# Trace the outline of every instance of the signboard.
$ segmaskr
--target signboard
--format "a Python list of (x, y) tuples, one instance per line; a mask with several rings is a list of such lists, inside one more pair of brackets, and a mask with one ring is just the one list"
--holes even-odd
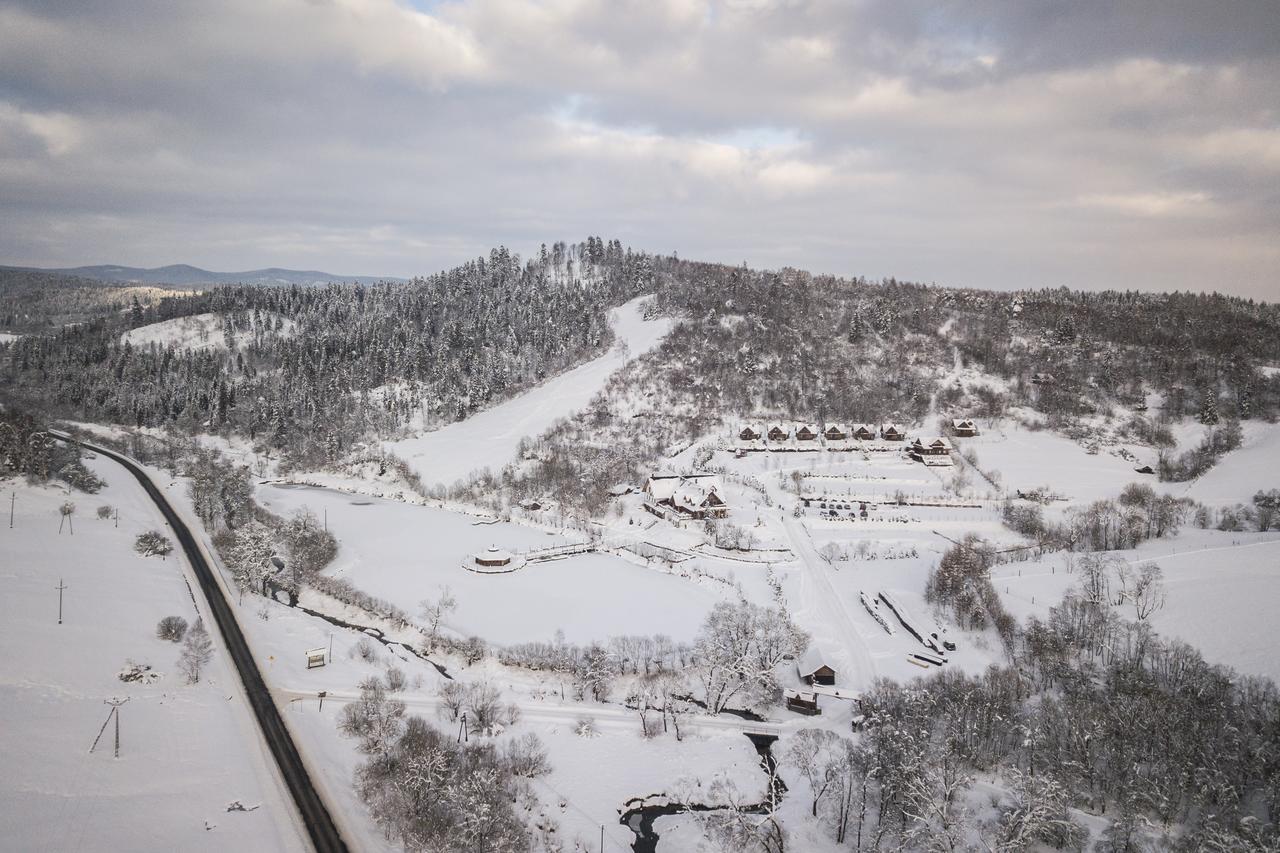
[(327, 662), (326, 649), (324, 648), (306, 650), (307, 669), (325, 666)]

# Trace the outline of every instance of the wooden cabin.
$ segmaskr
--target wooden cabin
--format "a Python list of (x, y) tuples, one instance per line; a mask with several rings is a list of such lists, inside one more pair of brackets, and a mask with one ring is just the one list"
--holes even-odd
[(812, 424), (802, 424), (797, 427), (795, 434), (797, 441), (815, 441), (818, 437), (818, 430), (816, 425)]
[(864, 441), (874, 440), (877, 434), (875, 425), (862, 423), (853, 425), (851, 435), (855, 440)]
[(916, 454), (923, 456), (934, 456), (949, 455), (952, 448), (950, 442), (944, 437), (939, 437), (929, 440), (918, 438), (911, 444), (911, 451)]
[(836, 670), (827, 663), (820, 650), (811, 645), (797, 663), (797, 672), (802, 681), (811, 685), (815, 684), (831, 686), (835, 685)]
[(769, 441), (774, 442), (784, 442), (790, 438), (790, 430), (780, 423), (770, 424), (767, 435)]
[(821, 714), (816, 693), (785, 690), (784, 696), (787, 709), (799, 713), (812, 716)]
[(760, 432), (752, 425), (747, 424), (743, 426), (739, 432), (738, 437), (741, 441), (758, 441), (761, 437)]
[(975, 422), (970, 419), (952, 419), (952, 430), (955, 436), (960, 437), (975, 437), (978, 433), (978, 429)]
[(881, 426), (880, 434), (883, 439), (891, 441), (901, 441), (905, 440), (906, 436), (905, 430), (898, 424), (888, 423)]
[(824, 438), (829, 441), (844, 441), (849, 436), (843, 424), (834, 423), (827, 424), (823, 432)]

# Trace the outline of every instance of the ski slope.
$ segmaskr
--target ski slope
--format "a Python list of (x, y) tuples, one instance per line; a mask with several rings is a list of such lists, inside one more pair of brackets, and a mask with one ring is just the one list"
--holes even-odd
[(412, 438), (384, 443), (384, 448), (404, 459), (426, 484), (449, 485), (476, 471), (488, 468), (498, 469), (515, 457), (520, 440), (526, 436), (537, 436), (551, 428), (556, 421), (585, 407), (604, 385), (609, 376), (629, 360), (656, 347), (670, 329), (671, 321), (666, 318), (645, 321), (641, 312), (648, 297), (640, 297), (612, 311), (609, 317), (617, 340), (609, 352), (556, 377), (512, 399), (464, 420)]

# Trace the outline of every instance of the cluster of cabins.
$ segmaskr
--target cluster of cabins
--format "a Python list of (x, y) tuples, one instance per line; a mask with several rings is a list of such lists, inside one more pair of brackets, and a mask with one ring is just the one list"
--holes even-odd
[(657, 516), (674, 520), (688, 520), (721, 519), (727, 516), (729, 508), (724, 496), (724, 490), (717, 477), (710, 474), (655, 474), (650, 476), (644, 487), (644, 508)]
[(878, 438), (886, 441), (901, 442), (906, 440), (906, 433), (902, 425), (891, 423), (878, 425), (862, 423), (849, 425), (838, 423), (830, 423), (820, 428), (816, 423), (787, 424), (773, 423), (764, 428), (754, 424), (743, 425), (738, 432), (738, 442), (743, 449), (770, 450), (793, 450), (816, 449), (825, 443), (829, 447), (834, 443), (874, 441)]
[[(736, 449), (740, 454), (752, 451), (795, 452), (800, 451), (904, 448), (913, 458), (932, 465), (948, 465), (953, 446), (946, 436), (925, 438), (919, 437), (908, 443), (906, 429), (898, 423), (873, 424), (865, 423), (846, 424), (828, 423), (820, 427), (813, 423), (788, 424), (776, 422), (764, 427), (755, 424), (744, 424), (737, 430)], [(956, 437), (972, 437), (978, 435), (978, 427), (972, 419), (957, 418), (950, 421), (950, 433)], [(867, 442), (875, 442), (869, 448)]]

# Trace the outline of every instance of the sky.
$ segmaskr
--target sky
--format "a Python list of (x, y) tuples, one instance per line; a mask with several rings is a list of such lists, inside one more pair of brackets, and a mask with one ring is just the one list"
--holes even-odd
[(600, 235), (639, 249), (714, 261), (991, 288), (1052, 287), (1213, 290), (1280, 301), (1280, 4), (1273, 0), (1100, 0), (934, 3), (923, 0), (415, 0), (0, 0), (0, 263), (48, 266), (188, 263), (223, 271), (279, 266), (352, 274), (408, 276), (439, 271), (503, 244), (526, 255), (544, 243)]

